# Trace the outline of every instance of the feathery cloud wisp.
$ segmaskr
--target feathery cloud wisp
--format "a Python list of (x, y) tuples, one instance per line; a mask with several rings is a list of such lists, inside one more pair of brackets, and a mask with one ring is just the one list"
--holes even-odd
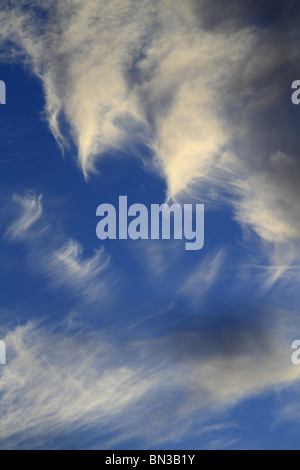
[(11, 242), (22, 241), (28, 249), (28, 256), (33, 269), (41, 272), (49, 278), (53, 287), (69, 288), (90, 302), (104, 298), (108, 291), (110, 278), (108, 270), (110, 259), (106, 254), (104, 249), (95, 250), (95, 254), (91, 258), (86, 258), (83, 253), (83, 247), (78, 241), (70, 239), (66, 242), (64, 236), (55, 233), (54, 229), (49, 225), (44, 225), (43, 215), (42, 195), (38, 196), (32, 191), (24, 195), (14, 195), (13, 201), (22, 209), (17, 218), (8, 228), (5, 235)]
[(42, 214), (42, 195), (37, 196), (32, 192), (28, 192), (25, 196), (14, 195), (13, 201), (17, 203), (21, 211), (21, 213), (17, 220), (9, 226), (4, 236), (12, 240), (23, 240), (28, 236), (29, 232), (32, 227), (38, 220)]
[[(242, 138), (244, 147), (238, 155), (231, 173), (235, 187), (239, 187), (241, 200), (237, 205), (236, 217), (239, 222), (249, 224), (259, 235), (268, 239), (283, 238), (292, 234), (293, 212), (288, 222), (284, 207), (289, 201), (289, 195), (284, 193), (277, 195), (271, 190), (253, 192), (253, 179), (264, 180), (265, 174), (264, 167), (257, 171), (248, 164), (253, 161), (253, 129), (248, 123), (261, 113), (267, 113), (277, 100), (286, 85), (280, 72), (284, 63), (288, 68), (298, 60), (299, 55), (294, 43), (282, 42), (280, 37), (246, 24), (241, 14), (230, 19), (231, 13), (239, 11), (232, 1), (224, 13), (221, 3), (214, 10), (216, 25), (209, 27), (206, 23), (211, 16), (207, 2), (185, 2), (138, 0), (94, 0), (62, 2), (55, 0), (44, 2), (34, 0), (29, 2), (13, 0), (8, 7), (0, 7), (1, 30), (0, 41), (10, 43), (8, 55), (18, 58), (24, 54), (33, 71), (41, 80), (45, 92), (47, 117), (51, 129), (58, 142), (66, 144), (66, 136), (62, 135), (60, 121), (63, 115), (70, 125), (72, 135), (78, 147), (78, 161), (86, 177), (94, 169), (97, 159), (108, 150), (121, 149), (125, 152), (130, 142), (142, 142), (150, 146), (160, 169), (168, 181), (168, 198), (173, 198), (197, 188), (197, 194), (202, 199), (210, 198), (205, 192), (209, 181), (211, 192), (220, 197), (224, 190), (236, 199), (236, 193), (228, 183), (227, 161), (221, 156), (236, 138)], [(270, 175), (268, 188), (277, 187), (277, 177)], [(278, 140), (278, 147), (265, 150), (273, 155), (282, 150)], [(240, 178), (239, 172), (241, 168), (250, 177)], [(220, 20), (222, 10), (224, 14), (224, 23)], [(268, 162), (262, 157), (266, 169)]]
[[(63, 113), (71, 126), (71, 132), (78, 146), (78, 159), (85, 175), (93, 170), (97, 157), (107, 150), (126, 147), (126, 142), (142, 139), (151, 146), (168, 181), (170, 196), (174, 196), (197, 179), (206, 175), (224, 144), (228, 141), (228, 135), (220, 117), (219, 92), (224, 80), (229, 79), (232, 66), (244, 57), (252, 40), (250, 32), (245, 30), (231, 34), (213, 33), (201, 30), (190, 3), (165, 0), (161, 2), (122, 0), (101, 1), (88, 0), (84, 2), (73, 0), (67, 4), (53, 0), (49, 2), (32, 1), (29, 9), (23, 8), (23, 2), (13, 2), (10, 8), (0, 10), (0, 18), (5, 21), (0, 37), (3, 41), (11, 39), (29, 59), (34, 72), (41, 80), (45, 91), (47, 116), (51, 130), (59, 142), (66, 143), (60, 129), (60, 118)], [(47, 16), (43, 30), (37, 27), (42, 12)]]
[[(226, 10), (220, 3), (214, 9), (215, 25), (207, 2), (184, 2), (141, 0), (94, 0), (62, 2), (55, 0), (44, 2), (33, 0), (28, 8), (28, 2), (13, 0), (8, 7), (0, 7), (1, 30), (0, 40), (11, 44), (8, 55), (19, 57), (24, 54), (34, 73), (40, 78), (44, 88), (48, 121), (53, 134), (60, 143), (66, 145), (66, 136), (62, 135), (60, 121), (63, 115), (70, 125), (72, 135), (78, 147), (78, 161), (86, 177), (94, 169), (98, 157), (114, 149), (125, 151), (130, 142), (142, 142), (150, 146), (160, 169), (168, 184), (168, 197), (173, 198), (197, 188), (196, 194), (203, 200), (214, 194), (220, 198), (223, 191), (230, 192), (236, 208), (236, 217), (239, 223), (247, 223), (260, 236), (272, 241), (294, 235), (293, 222), (299, 220), (298, 213), (284, 211), (291, 193), (285, 191), (275, 194), (272, 188), (277, 188), (277, 176), (270, 174), (266, 190), (256, 183), (257, 192), (253, 193), (253, 180), (263, 181), (268, 162), (262, 154), (263, 167), (259, 169), (251, 168), (253, 160), (253, 126), (249, 125), (261, 113), (268, 113), (286, 86), (279, 70), (297, 62), (299, 55), (294, 43), (282, 41), (280, 35), (270, 36), (268, 30), (253, 29), (244, 19), (235, 2), (231, 2)], [(243, 140), (243, 149), (237, 153), (235, 166), (231, 168), (231, 177), (241, 199), (236, 203), (237, 193), (229, 183), (227, 161), (222, 155), (237, 137)], [(278, 148), (267, 148), (265, 154), (274, 155), (284, 149), (278, 139)], [(205, 194), (207, 181), (210, 185), (210, 195)], [(239, 177), (241, 168), (248, 177)], [(211, 28), (206, 23), (210, 17)], [(43, 28), (37, 27), (42, 20)], [(236, 17), (232, 12), (240, 12)]]
[[(282, 336), (282, 331), (275, 331), (271, 334), (242, 323), (234, 324), (227, 323), (221, 330), (215, 330), (215, 337), (205, 333), (205, 329), (178, 332), (162, 338), (152, 338), (119, 346), (111, 339), (105, 338), (98, 333), (58, 334), (34, 324), (16, 328), (5, 337), (8, 353), (7, 367), (1, 371), (0, 389), (2, 408), (0, 446), (7, 448), (34, 447), (38, 437), (43, 436), (44, 442), (39, 441), (39, 446), (51, 447), (53, 436), (67, 435), (69, 429), (81, 436), (80, 447), (87, 447), (85, 431), (97, 427), (98, 442), (93, 445), (106, 447), (122, 443), (133, 437), (139, 437), (146, 446), (178, 439), (192, 426), (195, 412), (207, 420), (207, 412), (214, 416), (217, 410), (227, 409), (245, 398), (276, 387), (284, 387), (299, 380), (299, 370), (292, 365), (290, 359), (290, 350)], [(114, 442), (109, 441), (106, 431), (114, 432)], [(173, 398), (170, 403), (170, 393)]]
[(101, 280), (101, 274), (104, 274), (108, 267), (110, 260), (103, 249), (96, 251), (94, 256), (88, 259), (84, 259), (82, 246), (77, 242), (73, 240), (69, 240), (65, 246), (45, 257), (44, 262), (45, 269), (50, 277), (54, 286), (60, 287), (64, 286), (71, 287), (74, 291), (82, 293), (90, 301), (99, 299), (100, 291), (104, 295), (107, 291), (108, 282)]

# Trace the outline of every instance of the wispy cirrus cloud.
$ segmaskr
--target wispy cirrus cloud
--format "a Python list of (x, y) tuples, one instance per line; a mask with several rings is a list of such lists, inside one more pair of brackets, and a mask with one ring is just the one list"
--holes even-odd
[[(90, 258), (84, 258), (82, 246), (74, 240), (69, 240), (60, 250), (56, 251), (45, 257), (44, 264), (53, 286), (60, 287), (71, 287), (75, 292), (80, 292), (91, 301), (99, 299), (99, 293), (101, 290), (103, 295), (107, 292), (108, 282), (106, 278), (110, 258), (106, 254), (103, 248), (96, 251), (94, 256)], [(101, 283), (101, 275), (105, 276)]]
[[(167, 0), (158, 3), (147, 0), (137, 2), (132, 0), (89, 1), (72, 0), (68, 6), (54, 0), (49, 3), (33, 1), (28, 9), (23, 2), (12, 1), (10, 8), (0, 11), (4, 26), (1, 33), (2, 41), (10, 40), (19, 47), (19, 54), (25, 54), (35, 74), (41, 79), (45, 93), (48, 122), (55, 137), (61, 144), (66, 144), (66, 139), (61, 130), (60, 119), (63, 114), (70, 124), (73, 137), (78, 147), (78, 161), (86, 177), (94, 169), (96, 161), (105, 151), (117, 149), (126, 150), (132, 141), (145, 143), (150, 148), (168, 182), (169, 196), (173, 197), (206, 175), (218, 160), (218, 154), (231, 137), (221, 116), (222, 104), (221, 96), (222, 82), (230, 80), (233, 67), (238, 67), (255, 41), (255, 37), (248, 28), (242, 28), (231, 33), (211, 32), (199, 27), (199, 22), (192, 3), (177, 2), (174, 9), (174, 2)], [(44, 31), (36, 26), (46, 15), (47, 21), (43, 20)]]
[[(296, 181), (300, 174), (299, 163), (295, 157), (297, 144), (289, 129), (289, 120), (282, 124), (280, 117), (282, 109), (289, 115), (290, 100), (282, 101), (290, 85), (287, 75), (295, 78), (299, 61), (297, 26), (290, 18), (290, 2), (277, 8), (274, 15), (278, 23), (278, 33), (272, 29), (272, 24), (263, 24), (266, 6), (263, 2), (252, 11), (247, 1), (240, 5), (233, 0), (225, 6), (218, 1), (213, 8), (208, 1), (175, 2), (167, 0), (160, 2), (127, 0), (95, 1), (72, 0), (67, 4), (53, 0), (49, 2), (12, 0), (9, 5), (0, 8), (1, 31), (0, 37), (3, 44), (9, 44), (7, 54), (18, 59), (22, 56), (42, 82), (46, 100), (46, 113), (51, 131), (61, 145), (67, 145), (67, 136), (63, 135), (61, 121), (63, 117), (69, 122), (72, 136), (78, 148), (78, 162), (86, 176), (95, 169), (98, 159), (109, 151), (134, 152), (134, 145), (141, 143), (150, 148), (157, 168), (167, 181), (169, 198), (184, 199), (192, 195), (213, 205), (226, 202), (234, 207), (236, 221), (271, 243), (298, 237), (299, 197)], [(300, 13), (293, 8), (293, 19)]]
[(60, 233), (55, 233), (54, 229), (50, 224), (46, 224), (42, 216), (43, 214), (42, 195), (38, 196), (32, 191), (28, 191), (24, 196), (14, 195), (13, 202), (18, 206), (17, 219), (11, 223), (5, 233), (5, 237), (12, 243), (21, 241), (27, 247), (29, 261), (34, 271), (40, 271), (49, 279), (52, 287), (57, 288), (67, 288), (84, 298), (90, 303), (106, 296), (111, 280), (109, 273), (109, 265), (110, 259), (103, 248), (94, 251), (94, 255), (90, 257), (85, 257), (83, 246), (77, 241), (73, 239), (66, 240), (65, 236)]
[(246, 227), (250, 227), (264, 240), (268, 242), (290, 242), (299, 238), (300, 229), (299, 224), (299, 200), (300, 194), (298, 180), (299, 164), (296, 159), (281, 152), (277, 152), (271, 155), (265, 168), (255, 171), (249, 176), (239, 182), (234, 183), (241, 198), (235, 202), (236, 214), (237, 220)]
[[(24, 9), (24, 2), (12, 2), (11, 7), (2, 11), (1, 18), (7, 22), (1, 33), (3, 41), (13, 38), (20, 48), (28, 57), (34, 71), (41, 79), (45, 90), (47, 113), (51, 130), (59, 141), (64, 141), (59, 124), (59, 116), (63, 112), (71, 125), (74, 138), (78, 145), (78, 158), (85, 174), (92, 170), (97, 156), (107, 150), (124, 146), (135, 130), (127, 123), (131, 120), (144, 128), (144, 137), (152, 135), (150, 144), (168, 180), (170, 196), (174, 196), (202, 177), (214, 166), (218, 154), (229, 138), (224, 121), (220, 116), (223, 101), (220, 94), (223, 83), (230, 80), (233, 68), (238, 68), (255, 43), (255, 37), (247, 27), (231, 33), (211, 32), (199, 27), (199, 22), (191, 3), (177, 2), (175, 9), (173, 1), (168, 0), (158, 3), (145, 0), (139, 2), (114, 0), (109, 2), (89, 0), (85, 2), (74, 0), (68, 6), (53, 0), (49, 3), (31, 2), (30, 8)], [(43, 14), (47, 16), (44, 33), (36, 27)]]
[[(6, 439), (12, 448), (20, 446), (24, 441), (36, 438), (40, 435), (50, 437), (72, 426), (73, 431), (84, 430), (90, 425), (99, 425), (99, 443), (108, 426), (112, 429), (117, 427), (117, 419), (132, 403), (141, 398), (159, 379), (145, 373), (135, 364), (114, 364), (111, 359), (116, 354), (115, 347), (103, 338), (96, 338), (90, 335), (89, 340), (85, 345), (80, 338), (52, 334), (32, 324), (18, 328), (7, 335), (6, 342), (11, 357), (9, 367), (1, 371), (0, 389), (3, 402), (7, 407), (1, 418), (1, 440)], [(45, 440), (44, 445), (49, 446)]]
[(225, 250), (221, 250), (215, 255), (209, 256), (198, 264), (196, 268), (188, 277), (180, 290), (180, 293), (191, 297), (195, 301), (199, 301), (210, 288), (213, 287), (219, 274), (220, 274), (222, 268), (226, 257)]
[(20, 210), (20, 214), (16, 221), (11, 224), (6, 231), (4, 236), (12, 240), (25, 240), (29, 235), (30, 231), (34, 225), (40, 218), (42, 215), (42, 195), (38, 196), (33, 192), (27, 192), (24, 196), (16, 195), (13, 196), (13, 202), (17, 203)]
[[(278, 297), (286, 295), (285, 284), (291, 290), (290, 303), (295, 307), (299, 274), (299, 182), (298, 135), (290, 100), (290, 85), (299, 73), (299, 15), (296, 2), (260, 2), (233, 0), (224, 1), (82, 0), (11, 0), (0, 5), (0, 44), (6, 48), (5, 58), (0, 50), (1, 60), (14, 60), (24, 63), (40, 80), (45, 94), (45, 114), (51, 131), (62, 148), (74, 140), (78, 150), (77, 162), (86, 178), (97, 169), (101, 158), (118, 154), (141, 154), (141, 143), (152, 156), (152, 165), (167, 184), (167, 199), (181, 202), (192, 199), (207, 203), (207, 209), (229, 207), (235, 220), (244, 231), (241, 262), (249, 270), (243, 287), (258, 279), (264, 293), (278, 282)], [(132, 251), (150, 274), (149, 297), (142, 296), (146, 284), (141, 275), (140, 284), (132, 283), (125, 298), (122, 325), (129, 326), (126, 337), (104, 337), (96, 332), (72, 334), (69, 330), (60, 334), (33, 324), (13, 330), (5, 337), (10, 355), (8, 367), (1, 372), (0, 390), (3, 408), (0, 434), (3, 448), (73, 445), (77, 436), (82, 447), (122, 445), (131, 438), (140, 439), (145, 447), (178, 440), (198, 424), (250, 397), (298, 384), (300, 371), (291, 364), (289, 335), (285, 325), (290, 322), (294, 333), (298, 326), (297, 315), (251, 307), (249, 313), (227, 300), (222, 315), (216, 312), (212, 302), (199, 302), (234, 260), (225, 258), (225, 250), (211, 252), (196, 266), (185, 269), (184, 251), (179, 254), (178, 245), (153, 244), (149, 242), (143, 253), (135, 246)], [(23, 241), (32, 267), (46, 278), (52, 287), (77, 295), (86, 302), (103, 301), (111, 284), (109, 259), (103, 250), (95, 251), (44, 224), (42, 198), (31, 192), (14, 197), (20, 212), (6, 232), (6, 239), (13, 243)], [(210, 437), (210, 447), (237, 445), (238, 436), (223, 436), (221, 440)], [(197, 317), (189, 318), (190, 304), (181, 299), (196, 301)], [(265, 15), (265, 4), (272, 4), (272, 13), (279, 15), (275, 27), (271, 15)], [(236, 276), (226, 292), (227, 299), (235, 292)], [(141, 301), (138, 321), (134, 318), (136, 298)], [(218, 227), (218, 243), (224, 246), (222, 227)], [(145, 333), (139, 340), (129, 337), (132, 331)], [(298, 410), (292, 407), (284, 411), (290, 416)], [(166, 306), (152, 307), (163, 299)], [(150, 316), (145, 305), (150, 297)], [(119, 320), (123, 313), (121, 308), (115, 316)], [(242, 296), (250, 304), (247, 291)], [(167, 312), (161, 323), (155, 321)], [(66, 439), (59, 443), (53, 436)]]
[[(246, 398), (253, 396), (262, 392), (281, 389), (299, 381), (299, 370), (292, 365), (290, 359), (290, 349), (278, 318), (272, 311), (272, 317), (277, 319), (272, 332), (246, 322), (228, 317), (226, 322), (219, 323), (212, 319), (191, 329), (170, 332), (163, 337), (135, 340), (127, 339), (125, 344), (99, 332), (60, 332), (31, 323), (12, 330), (5, 336), (8, 352), (8, 364), (1, 372), (0, 390), (3, 413), (1, 417), (0, 448), (34, 448), (38, 446), (48, 448), (68, 448), (73, 442), (65, 437), (71, 429), (79, 438), (78, 448), (122, 446), (123, 442), (135, 437), (139, 439), (143, 448), (157, 444), (176, 442), (193, 428), (213, 444), (209, 424), (203, 425)], [(97, 442), (90, 443), (89, 437), (91, 429), (97, 429)], [(232, 439), (239, 438), (232, 429)], [(198, 425), (193, 421), (196, 412)]]

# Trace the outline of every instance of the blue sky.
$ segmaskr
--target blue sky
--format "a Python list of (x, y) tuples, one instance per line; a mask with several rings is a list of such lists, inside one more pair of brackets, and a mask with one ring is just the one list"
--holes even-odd
[[(1, 196), (0, 239), (1, 280), (0, 337), (7, 345), (7, 365), (0, 368), (0, 449), (299, 449), (299, 368), (291, 363), (291, 342), (299, 337), (299, 146), (300, 109), (291, 103), (291, 83), (299, 78), (299, 8), (293, 0), (273, 2), (228, 1), (72, 0), (67, 2), (11, 0), (0, 7), (0, 77), (7, 85), (7, 104), (0, 107), (0, 192)], [(127, 195), (129, 203), (151, 204), (168, 202), (205, 204), (205, 245), (202, 251), (185, 252), (185, 240), (99, 240), (96, 235), (96, 208), (103, 203), (117, 204), (120, 195)]]

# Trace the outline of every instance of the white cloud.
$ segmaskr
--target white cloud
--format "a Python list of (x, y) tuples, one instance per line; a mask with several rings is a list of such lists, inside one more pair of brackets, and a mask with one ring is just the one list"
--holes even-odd
[(73, 432), (79, 429), (83, 430), (89, 425), (98, 425), (100, 437), (108, 426), (117, 427), (116, 417), (120, 416), (131, 403), (140, 399), (158, 379), (141, 371), (137, 365), (113, 365), (111, 358), (117, 351), (102, 338), (96, 340), (91, 334), (86, 345), (79, 339), (49, 334), (31, 324), (26, 327), (19, 327), (8, 335), (5, 340), (8, 348), (9, 364), (1, 373), (0, 390), (3, 402), (0, 437), (11, 439), (11, 447), (17, 447), (23, 440), (40, 437), (47, 447), (47, 437), (62, 431), (71, 426)]
[(298, 173), (298, 166), (296, 160), (280, 152), (271, 155), (268, 166), (259, 172), (255, 172), (235, 182), (235, 187), (240, 198), (235, 203), (237, 220), (241, 223), (252, 228), (262, 239), (271, 242), (290, 242), (294, 239), (299, 239), (300, 228), (299, 193), (297, 186), (298, 184), (293, 176)]
[(13, 2), (10, 9), (0, 10), (5, 26), (1, 33), (2, 40), (13, 39), (29, 58), (32, 68), (42, 81), (45, 92), (47, 114), (50, 127), (57, 140), (64, 143), (65, 139), (60, 130), (59, 120), (61, 113), (65, 114), (78, 147), (78, 160), (86, 176), (93, 169), (96, 158), (107, 150), (126, 147), (129, 141), (142, 137), (139, 130), (136, 136), (134, 130), (144, 128), (144, 140), (150, 144), (168, 181), (170, 196), (174, 196), (206, 173), (213, 166), (218, 153), (228, 140), (228, 134), (219, 116), (222, 82), (230, 77), (232, 66), (245, 56), (252, 41), (250, 32), (246, 29), (232, 34), (203, 32), (200, 28), (191, 6), (185, 2), (166, 0), (162, 2), (123, 0), (89, 0), (85, 1), (73, 0), (67, 4), (52, 0), (49, 4), (33, 1), (32, 5), (46, 10), (48, 17), (44, 32), (38, 29), (33, 14), (19, 6), (19, 2)]
[(103, 248), (96, 251), (94, 256), (87, 259), (83, 258), (83, 250), (81, 245), (74, 240), (69, 240), (60, 250), (52, 252), (50, 255), (46, 255), (43, 262), (44, 268), (51, 279), (53, 286), (60, 287), (69, 287), (77, 293), (82, 293), (88, 301), (99, 300), (99, 296), (104, 297), (107, 293), (109, 283), (107, 277), (108, 275), (107, 270), (110, 259), (106, 254)]
[(103, 248), (94, 251), (94, 255), (88, 258), (84, 256), (84, 248), (79, 242), (73, 239), (66, 240), (65, 235), (56, 232), (50, 224), (46, 224), (43, 215), (42, 195), (37, 196), (31, 191), (22, 196), (14, 195), (13, 201), (20, 205), (21, 211), (16, 219), (8, 228), (5, 235), (11, 242), (20, 241), (27, 247), (29, 261), (34, 271), (42, 273), (51, 280), (51, 287), (69, 289), (74, 293), (83, 297), (86, 301), (91, 302), (105, 298), (109, 291), (109, 287), (115, 283), (110, 274), (109, 267), (110, 258)]
[(298, 183), (299, 165), (296, 159), (281, 152), (276, 152), (270, 156), (269, 161), (261, 169), (247, 172), (247, 165), (242, 170), (240, 165), (240, 178), (232, 181), (232, 186), (235, 197), (233, 203), (236, 221), (245, 229), (245, 233), (254, 233), (259, 237), (261, 250), (264, 254), (264, 259), (257, 267), (261, 277), (263, 290), (267, 291), (278, 281), (282, 281), (295, 287), (295, 283), (299, 275), (300, 260), (299, 255), (300, 212), (299, 207), (299, 187)]
[[(287, 185), (279, 188), (279, 174), (271, 171), (264, 156), (260, 168), (250, 167), (254, 159), (252, 142), (255, 137), (248, 120), (255, 120), (257, 113), (266, 111), (278, 100), (286, 85), (277, 73), (281, 66), (295, 63), (299, 54), (295, 45), (282, 42), (277, 34), (262, 30), (233, 25), (227, 22), (222, 26), (210, 30), (204, 27), (191, 2), (139, 0), (73, 0), (66, 2), (33, 0), (30, 4), (33, 9), (27, 8), (27, 1), (11, 1), (9, 8), (0, 7), (1, 41), (9, 40), (15, 45), (8, 50), (8, 55), (19, 56), (23, 53), (34, 72), (42, 81), (46, 99), (46, 111), (50, 127), (57, 140), (63, 145), (67, 145), (66, 136), (62, 135), (60, 120), (63, 114), (71, 126), (71, 133), (78, 147), (78, 161), (86, 177), (95, 167), (96, 161), (107, 151), (132, 149), (131, 143), (142, 140), (153, 150), (157, 166), (168, 182), (168, 197), (175, 199), (195, 193), (201, 200), (223, 198), (224, 190), (230, 197), (226, 199), (235, 205), (237, 222), (250, 226), (261, 238), (272, 242), (297, 236), (299, 216), (296, 201), (291, 201)], [(225, 150), (237, 136), (244, 142), (242, 151), (233, 160), (229, 175)], [(202, 15), (209, 6), (203, 1)], [(288, 165), (286, 159), (282, 166)]]
[[(202, 336), (200, 353), (189, 348), (190, 343), (196, 340), (195, 332), (191, 332), (189, 337), (184, 333), (179, 337), (142, 341), (121, 347), (99, 333), (66, 335), (66, 332), (55, 333), (33, 324), (19, 327), (7, 334), (5, 339), (7, 347), (7, 365), (1, 371), (0, 389), (2, 408), (0, 437), (2, 441), (1, 448), (16, 448), (41, 446), (50, 447), (55, 446), (52, 436), (58, 436), (62, 446), (71, 444), (65, 436), (81, 433), (79, 448), (90, 447), (86, 431), (97, 428), (98, 442), (92, 444), (104, 448), (135, 437), (147, 446), (179, 439), (194, 425), (195, 411), (206, 420), (209, 412), (212, 416), (245, 398), (275, 388), (287, 386), (299, 380), (299, 369), (291, 364), (289, 344), (285, 344), (280, 332), (260, 338), (246, 331), (239, 337), (228, 338), (226, 347), (221, 355), (218, 343), (211, 338)], [(113, 444), (107, 434), (114, 433)], [(189, 347), (185, 352), (184, 343)]]
[(29, 233), (34, 224), (39, 220), (42, 214), (42, 195), (38, 196), (33, 192), (28, 192), (25, 196), (14, 195), (13, 200), (15, 202), (19, 205), (21, 212), (17, 220), (9, 226), (4, 236), (14, 240), (22, 240), (26, 239), (29, 235)]
[(204, 295), (214, 284), (219, 274), (224, 262), (225, 256), (225, 251), (221, 249), (217, 254), (212, 256), (208, 256), (197, 265), (196, 269), (188, 277), (180, 290), (180, 292), (191, 297), (194, 300), (200, 300)]

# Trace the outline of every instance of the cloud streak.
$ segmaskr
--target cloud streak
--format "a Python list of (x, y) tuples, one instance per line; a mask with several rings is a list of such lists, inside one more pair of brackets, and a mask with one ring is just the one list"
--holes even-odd
[[(125, 346), (98, 332), (90, 333), (82, 332), (74, 333), (53, 331), (32, 323), (9, 332), (5, 339), (8, 351), (8, 364), (1, 372), (0, 390), (3, 413), (1, 419), (0, 444), (2, 448), (31, 448), (42, 446), (54, 448), (55, 436), (67, 436), (70, 429), (80, 437), (80, 448), (89, 448), (88, 430), (97, 429), (98, 442), (92, 445), (103, 448), (110, 446), (122, 446), (122, 442), (137, 436), (145, 447), (181, 439), (195, 424), (193, 418), (197, 412), (200, 425), (246, 398), (265, 391), (285, 387), (299, 380), (299, 371), (290, 362), (289, 350), (281, 331), (276, 328), (270, 334), (241, 321), (228, 321), (217, 329), (214, 320), (190, 330), (170, 333), (166, 337), (127, 342)], [(67, 441), (56, 445), (59, 449), (73, 444)], [(114, 434), (113, 442), (107, 435), (108, 431)], [(214, 339), (209, 332), (212, 326), (215, 333)]]
[[(25, 55), (26, 61), (41, 81), (45, 92), (47, 117), (51, 131), (62, 146), (68, 145), (61, 124), (64, 119), (69, 123), (72, 136), (78, 148), (78, 162), (86, 177), (96, 169), (97, 160), (102, 156), (119, 151), (133, 153), (135, 144), (143, 144), (150, 148), (157, 168), (167, 181), (169, 198), (184, 198), (191, 195), (211, 203), (225, 199), (235, 207), (236, 219), (241, 225), (246, 225), (265, 240), (272, 242), (298, 236), (298, 188), (289, 185), (289, 168), (293, 158), (285, 142), (286, 127), (279, 129), (275, 140), (269, 139), (271, 124), (269, 115), (288, 85), (283, 69), (292, 71), (300, 56), (291, 35), (298, 37), (293, 22), (288, 31), (284, 22), (289, 20), (289, 5), (281, 8), (280, 36), (269, 26), (254, 29), (253, 24), (264, 17), (264, 7), (259, 7), (244, 21), (249, 8), (247, 1), (242, 7), (232, 0), (225, 9), (219, 1), (214, 9), (205, 1), (197, 2), (134, 0), (86, 1), (72, 0), (66, 4), (55, 0), (49, 2), (12, 0), (9, 7), (0, 8), (1, 31), (0, 36), (3, 45), (9, 41), (8, 55), (18, 59)], [(286, 181), (278, 189), (278, 181), (283, 169)], [(295, 160), (293, 173), (299, 175), (299, 163)], [(259, 130), (252, 125), (259, 120), (262, 124)], [(260, 156), (255, 146), (254, 141), (260, 142)]]
[(214, 256), (210, 256), (203, 260), (199, 264), (190, 275), (185, 282), (180, 291), (183, 294), (190, 296), (194, 300), (199, 301), (212, 286), (214, 285), (224, 263), (225, 256), (225, 252), (226, 251), (222, 250)]
[(93, 302), (105, 298), (109, 291), (109, 285), (113, 283), (109, 271), (110, 258), (103, 248), (94, 251), (94, 255), (89, 258), (85, 257), (82, 245), (77, 241), (73, 239), (66, 240), (66, 236), (56, 233), (50, 224), (46, 225), (43, 216), (42, 195), (37, 196), (32, 190), (23, 196), (15, 194), (12, 201), (18, 205), (19, 210), (17, 219), (9, 226), (4, 236), (12, 243), (21, 242), (27, 247), (29, 260), (34, 271), (42, 272), (50, 281), (52, 288), (67, 288), (83, 298), (88, 302)]
[[(59, 142), (66, 143), (60, 127), (60, 117), (64, 114), (71, 127), (71, 131), (78, 148), (78, 160), (85, 175), (94, 169), (96, 159), (107, 150), (125, 148), (133, 140), (141, 140), (150, 146), (168, 182), (170, 196), (174, 196), (207, 174), (229, 137), (223, 122), (219, 117), (220, 107), (219, 101), (222, 81), (230, 79), (232, 66), (237, 66), (248, 51), (253, 40), (250, 31), (245, 29), (231, 34), (211, 33), (200, 29), (191, 4), (166, 0), (162, 2), (124, 0), (99, 1), (89, 0), (84, 2), (73, 0), (67, 5), (53, 0), (49, 3), (33, 1), (29, 9), (23, 8), (24, 2), (12, 2), (11, 7), (1, 11), (1, 18), (7, 24), (1, 32), (2, 41), (12, 40), (29, 59), (33, 70), (41, 80), (45, 91), (48, 122), (53, 133)], [(48, 16), (41, 29), (37, 27), (42, 15)]]
[(15, 222), (10, 225), (6, 231), (4, 236), (12, 240), (22, 240), (26, 239), (35, 223), (39, 220), (42, 215), (42, 195), (36, 196), (34, 192), (28, 192), (25, 196), (14, 195), (13, 202), (17, 203), (19, 207), (20, 211), (20, 215)]
[[(71, 287), (76, 293), (81, 292), (90, 301), (94, 301), (99, 299), (99, 292), (102, 292), (103, 297), (107, 291), (108, 283), (106, 278), (106, 274), (110, 259), (106, 254), (104, 249), (96, 250), (94, 256), (88, 259), (84, 259), (82, 246), (74, 240), (70, 240), (60, 250), (56, 251), (45, 257), (44, 264), (54, 287)], [(100, 280), (104, 274), (104, 280)]]
[[(291, 364), (290, 337), (298, 325), (296, 314), (281, 311), (236, 307), (242, 296), (247, 305), (258, 280), (260, 289), (254, 301), (262, 303), (261, 295), (276, 285), (269, 303), (279, 299), (296, 311), (299, 276), (299, 187), (300, 167), (297, 125), (289, 94), (292, 81), (299, 77), (299, 12), (292, 1), (281, 2), (266, 19), (264, 6), (269, 0), (254, 7), (250, 0), (224, 2), (165, 0), (68, 0), (11, 0), (0, 5), (0, 44), (8, 53), (0, 59), (21, 62), (40, 80), (45, 95), (45, 115), (50, 129), (62, 149), (77, 147), (77, 163), (86, 179), (100, 168), (102, 159), (128, 155), (139, 156), (167, 182), (166, 200), (182, 202), (200, 201), (206, 203), (207, 210), (226, 207), (243, 232), (231, 230), (230, 236), (236, 236), (227, 252), (219, 246), (229, 245), (228, 232), (209, 214), (207, 225), (214, 250), (194, 264), (176, 243), (131, 244), (130, 260), (120, 244), (115, 256), (126, 276), (124, 293), (116, 296), (119, 310), (110, 312), (115, 321), (108, 337), (96, 331), (88, 333), (89, 325), (79, 332), (82, 322), (64, 332), (34, 324), (12, 329), (5, 339), (8, 347), (8, 366), (1, 371), (0, 391), (3, 408), (0, 433), (1, 447), (68, 446), (79, 435), (80, 447), (118, 447), (134, 437), (147, 446), (180, 440), (208, 421), (249, 397), (298, 384), (300, 371)], [(97, 312), (109, 295), (112, 282), (110, 257), (101, 249), (96, 251), (45, 224), (42, 196), (29, 192), (13, 196), (19, 212), (3, 236), (9, 243), (24, 242), (32, 269), (45, 277), (51, 287), (80, 298), (79, 308), (95, 301)], [(229, 439), (211, 439), (210, 446), (233, 445), (238, 437), (233, 434)], [(213, 295), (226, 304), (221, 315), (216, 311)], [(286, 408), (285, 413), (289, 416), (295, 408)]]

